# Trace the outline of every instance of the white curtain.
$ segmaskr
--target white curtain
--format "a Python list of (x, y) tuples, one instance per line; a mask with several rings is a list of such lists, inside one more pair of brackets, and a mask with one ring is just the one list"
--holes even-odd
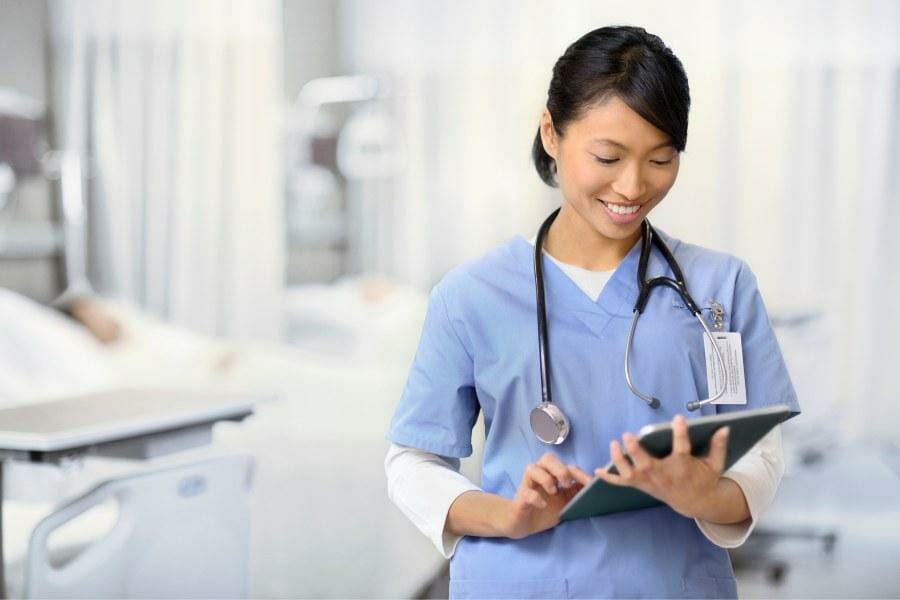
[[(380, 73), (394, 78), (403, 121), (397, 129), (408, 148), (409, 164), (395, 200), (393, 275), (426, 288), (452, 266), (479, 255), (515, 233), (531, 236), (540, 220), (559, 200), (558, 192), (541, 185), (528, 157), (554, 62), (571, 42), (596, 26), (637, 24), (660, 36), (683, 61), (691, 83), (692, 103), (689, 139), (678, 182), (656, 213), (654, 223), (680, 238), (733, 253), (747, 260), (757, 275), (772, 314), (786, 318), (817, 313), (817, 333), (797, 342), (795, 378), (806, 413), (840, 423), (841, 432), (853, 437), (872, 432), (900, 439), (900, 382), (892, 374), (898, 356), (900, 289), (900, 242), (891, 233), (900, 227), (898, 180), (900, 156), (900, 3), (884, 0), (720, 2), (710, 0), (689, 2), (401, 1), (389, 3), (347, 0), (341, 4), (342, 44), (346, 69)], [(784, 329), (785, 345), (794, 348), (789, 329)]]
[(281, 96), (281, 3), (271, 0), (49, 0), (51, 83), (57, 145), (87, 156), (87, 199), (90, 227), (89, 270), (93, 284), (101, 293), (127, 299), (166, 319), (205, 333), (247, 338), (267, 338), (277, 334), (283, 273), (282, 204), (278, 124)]

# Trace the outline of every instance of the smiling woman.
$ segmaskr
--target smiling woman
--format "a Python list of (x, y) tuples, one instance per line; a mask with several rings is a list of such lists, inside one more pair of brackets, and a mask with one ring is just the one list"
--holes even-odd
[[(558, 220), (578, 229), (577, 240), (563, 237), (564, 226), (551, 229), (546, 244), (547, 252), (565, 262), (600, 271), (614, 267), (636, 241), (641, 220), (668, 194), (678, 174), (679, 155), (686, 147), (690, 98), (687, 78), (679, 60), (657, 37), (637, 28), (624, 27), (593, 30), (570, 46), (554, 68), (546, 106), (531, 150), (537, 171), (544, 183), (560, 187), (566, 202)], [(587, 255), (596, 256), (599, 249), (602, 263), (589, 265)]]
[[(705, 415), (783, 403), (796, 415), (800, 409), (754, 279), (747, 265), (735, 257), (682, 242), (650, 226), (647, 217), (674, 185), (686, 139), (689, 98), (687, 79), (680, 62), (661, 40), (638, 27), (607, 27), (590, 32), (570, 46), (556, 64), (532, 152), (541, 180), (561, 191), (561, 208), (545, 221), (533, 243), (518, 237), (482, 258), (453, 270), (434, 288), (417, 353), (387, 437), (394, 443), (386, 459), (389, 495), (451, 561), (450, 597), (736, 597), (736, 585), (726, 548), (741, 544), (774, 494), (784, 469), (778, 432), (723, 474), (727, 437), (717, 432), (708, 457), (694, 457), (685, 446), (659, 460), (644, 456), (631, 433), (650, 423), (672, 419), (675, 431), (684, 431), (683, 406)], [(664, 506), (560, 523), (560, 510), (591, 478), (590, 472), (614, 485), (632, 486), (660, 500)], [(486, 433), (480, 488), (458, 473), (459, 459), (472, 453), (471, 431), (479, 412), (483, 413)], [(727, 379), (736, 390), (717, 384), (722, 351), (704, 349), (704, 336), (714, 345), (711, 327), (735, 344), (747, 377), (728, 371)], [(621, 477), (611, 479), (594, 469), (613, 461)], [(629, 373), (652, 395), (639, 392)], [(649, 291), (662, 281), (667, 285), (652, 295)]]

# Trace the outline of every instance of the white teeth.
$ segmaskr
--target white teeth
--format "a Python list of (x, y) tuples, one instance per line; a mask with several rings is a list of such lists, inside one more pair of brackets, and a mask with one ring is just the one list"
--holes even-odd
[(603, 202), (606, 207), (612, 212), (622, 215), (630, 215), (636, 213), (641, 207), (636, 205), (635, 206), (627, 207), (619, 205)]

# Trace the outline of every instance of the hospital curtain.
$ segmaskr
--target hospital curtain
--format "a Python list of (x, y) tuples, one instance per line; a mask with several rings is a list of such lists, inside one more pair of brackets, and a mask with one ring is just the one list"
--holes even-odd
[(52, 0), (48, 1), (51, 89), (57, 146), (79, 151), (86, 160), (90, 236), (89, 271), (93, 285), (103, 294), (127, 300), (163, 318), (202, 332), (245, 338), (268, 338), (276, 335), (283, 275), (282, 208), (278, 121), (281, 87), (280, 1), (272, 0)]
[(688, 144), (676, 185), (654, 214), (653, 223), (681, 239), (737, 254), (752, 266), (789, 355), (807, 423), (822, 423), (852, 437), (871, 431), (893, 435), (900, 415), (900, 382), (892, 376), (900, 330), (896, 307), (900, 304), (900, 241), (891, 233), (900, 227), (898, 181), (900, 146), (900, 4), (889, 1), (693, 2), (403, 1), (387, 3), (347, 0), (341, 4), (342, 44), (346, 69), (380, 73), (393, 78), (402, 119), (397, 130), (408, 150), (408, 166), (396, 189), (392, 274), (426, 289), (452, 266), (480, 255), (516, 233), (531, 238), (541, 218), (559, 203), (559, 192), (542, 186), (530, 162), (530, 150), (554, 61), (575, 38), (601, 25), (635, 24), (661, 36), (683, 61), (691, 83), (692, 103)]

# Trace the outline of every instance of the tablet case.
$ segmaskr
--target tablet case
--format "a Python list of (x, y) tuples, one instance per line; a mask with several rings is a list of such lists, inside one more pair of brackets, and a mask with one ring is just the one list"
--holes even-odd
[[(701, 417), (688, 421), (688, 432), (694, 457), (708, 454), (710, 440), (714, 432), (723, 426), (729, 426), (730, 430), (725, 467), (725, 471), (729, 468), (775, 426), (787, 419), (791, 413), (789, 407), (784, 404), (760, 409), (725, 413), (706, 417)], [(565, 506), (560, 515), (560, 520), (564, 521), (662, 505), (660, 501), (636, 488), (612, 485), (600, 479), (596, 479), (583, 489)], [(672, 449), (672, 433), (670, 421), (643, 427), (639, 433), (639, 443), (650, 454), (658, 458), (668, 455)], [(610, 463), (605, 467), (608, 472), (617, 473), (615, 466)]]

